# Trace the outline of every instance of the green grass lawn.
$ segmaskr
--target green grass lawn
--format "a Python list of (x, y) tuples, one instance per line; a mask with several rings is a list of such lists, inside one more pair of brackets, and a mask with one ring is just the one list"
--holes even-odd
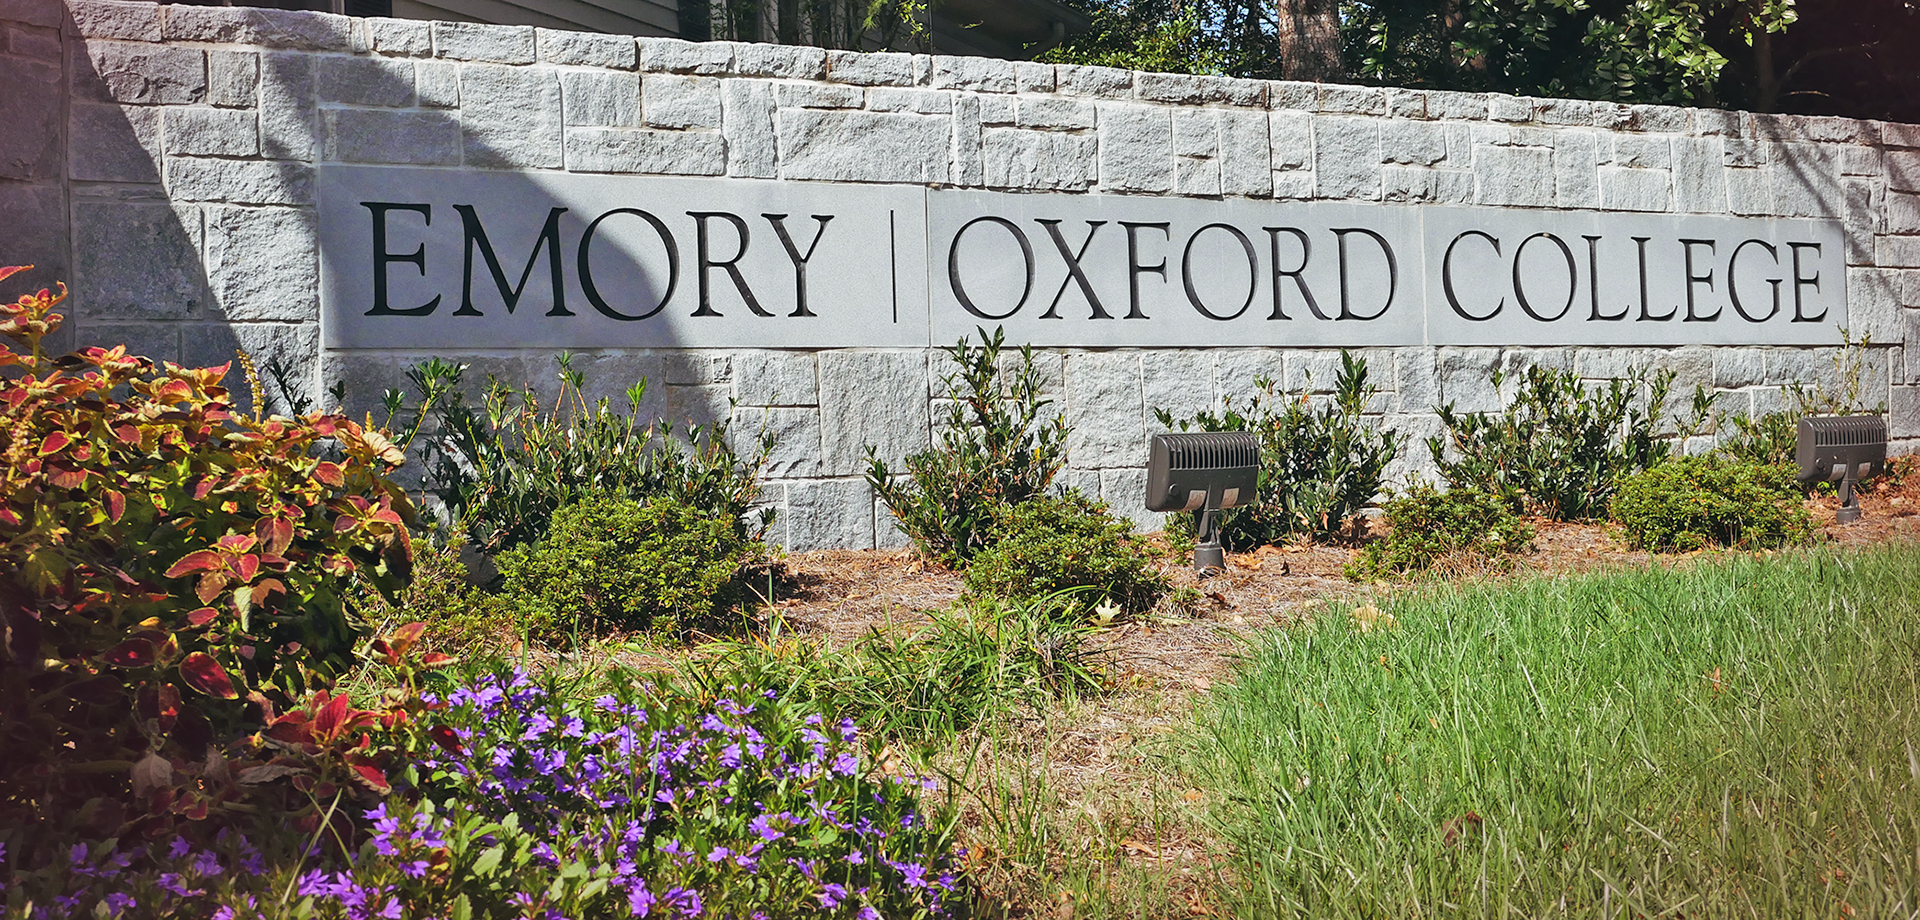
[(1735, 557), (1643, 571), (1428, 589), (1380, 602), (1399, 626), (1362, 633), (1345, 615), (1266, 634), (1252, 645), (1239, 681), (1217, 690), (1198, 715), (1187, 766), (1214, 804), (1211, 821), (1234, 853), (1220, 888), (1241, 915), (1252, 917), (1914, 917), (1920, 910), (1920, 546), (1908, 544), (1860, 552), (1817, 550), (1760, 558)]

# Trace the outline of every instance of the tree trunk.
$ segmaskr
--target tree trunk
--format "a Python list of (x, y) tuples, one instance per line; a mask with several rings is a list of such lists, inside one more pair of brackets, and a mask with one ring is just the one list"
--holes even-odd
[(1281, 70), (1285, 79), (1304, 81), (1336, 81), (1344, 76), (1337, 0), (1275, 0), (1277, 29), (1276, 41), (1281, 59)]

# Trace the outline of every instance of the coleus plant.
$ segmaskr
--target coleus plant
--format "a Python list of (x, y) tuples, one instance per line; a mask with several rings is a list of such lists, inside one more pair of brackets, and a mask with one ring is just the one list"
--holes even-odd
[[(19, 345), (0, 354), (0, 675), (0, 825), (27, 827), (51, 820), (81, 820), (102, 831), (133, 830), (133, 823), (201, 817), (231, 802), (221, 744), (263, 726), (286, 733), (291, 713), (319, 709), (309, 721), (341, 724), (335, 697), (319, 695), (345, 673), (364, 630), (349, 614), (348, 599), (358, 580), (393, 597), (404, 585), (413, 560), (407, 525), (415, 513), (403, 490), (386, 478), (406, 457), (382, 432), (342, 416), (266, 417), (236, 411), (222, 382), (228, 368), (192, 369), (129, 355), (123, 347), (86, 349), (56, 358), (44, 353), (43, 339), (60, 326), (64, 285), (0, 303), (0, 331)], [(339, 746), (331, 734), (309, 760)], [(26, 267), (0, 268), (1, 280)], [(177, 781), (198, 771), (210, 780)]]

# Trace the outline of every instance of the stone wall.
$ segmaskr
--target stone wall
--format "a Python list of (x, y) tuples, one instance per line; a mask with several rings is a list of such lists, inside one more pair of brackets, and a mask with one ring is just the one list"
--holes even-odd
[[(32, 282), (71, 281), (70, 342), (122, 342), (151, 355), (207, 365), (227, 361), (236, 347), (285, 362), (312, 396), (343, 385), (349, 409), (366, 410), (426, 352), (326, 352), (320, 347), (315, 175), (321, 163), (432, 164), (488, 169), (750, 178), (1129, 195), (1340, 201), (1833, 219), (1845, 223), (1849, 326), (1869, 338), (1865, 402), (1888, 404), (1897, 451), (1920, 440), (1920, 359), (1902, 346), (1920, 330), (1920, 126), (1507, 96), (1254, 81), (1001, 61), (566, 33), (523, 27), (353, 19), (322, 14), (92, 0), (1, 0), (0, 261), (38, 263)], [(638, 374), (651, 381), (647, 410), (705, 420), (731, 412), (738, 431), (777, 434), (767, 493), (783, 512), (774, 536), (794, 549), (899, 543), (860, 476), (865, 444), (893, 460), (930, 442), (945, 358), (935, 350), (587, 350), (576, 359), (594, 393), (618, 394)], [(1250, 393), (1253, 377), (1268, 374), (1292, 391), (1330, 386), (1337, 350), (1221, 347), (1201, 349), (1051, 349), (1039, 356), (1051, 394), (1073, 428), (1066, 480), (1141, 518), (1143, 444), (1157, 406), (1182, 414)], [(1721, 391), (1723, 408), (1759, 412), (1783, 405), (1785, 386), (1833, 380), (1834, 347), (1424, 347), (1362, 349), (1383, 392), (1374, 406), (1383, 422), (1417, 439), (1436, 431), (1435, 404), (1495, 409), (1490, 370), (1544, 364), (1602, 378), (1648, 364)], [(550, 382), (553, 356), (536, 351), (435, 352), (505, 377)], [(1396, 475), (1417, 475), (1424, 450), (1412, 445)]]

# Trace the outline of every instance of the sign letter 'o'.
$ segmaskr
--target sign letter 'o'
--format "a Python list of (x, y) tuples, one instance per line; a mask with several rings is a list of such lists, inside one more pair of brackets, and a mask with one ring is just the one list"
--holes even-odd
[[(629, 208), (617, 208), (599, 215), (585, 228), (579, 246), (577, 261), (579, 277), (583, 291), (590, 303), (602, 314), (616, 320), (629, 321), (643, 320), (658, 314), (671, 298), (677, 284), (679, 268), (676, 245), (670, 231), (660, 219), (647, 211)], [(668, 280), (665, 289), (653, 307), (637, 315), (624, 314), (617, 311), (604, 300), (594, 283), (590, 265), (591, 246), (597, 229), (602, 222), (615, 214), (631, 214), (641, 218), (651, 225), (661, 239), (668, 257)]]
[[(980, 318), (990, 320), (1001, 320), (1011, 317), (1023, 307), (1031, 292), (1034, 280), (1035, 262), (1030, 242), (1018, 226), (1006, 219), (996, 216), (982, 216), (969, 221), (955, 233), (949, 252), (949, 278), (951, 289), (957, 300), (967, 311)], [(1005, 227), (1019, 244), (1024, 261), (1025, 281), (1021, 296), (1012, 308), (1001, 314), (992, 314), (980, 309), (966, 293), (960, 277), (959, 250), (962, 239), (968, 230), (981, 222), (990, 222)]]
[[(1513, 258), (1512, 273), (1513, 289), (1518, 303), (1525, 312), (1536, 320), (1550, 323), (1566, 315), (1574, 301), (1578, 283), (1578, 275), (1575, 258), (1569, 246), (1557, 236), (1548, 232), (1539, 232), (1530, 236), (1517, 247)], [(1526, 295), (1521, 270), (1521, 263), (1527, 246), (1534, 241), (1543, 238), (1550, 240), (1558, 246), (1564, 256), (1568, 271), (1568, 289), (1566, 302), (1561, 311), (1551, 317), (1541, 315), (1535, 311)]]
[[(1258, 272), (1257, 257), (1253, 244), (1243, 232), (1231, 225), (1220, 223), (1211, 223), (1200, 228), (1191, 235), (1184, 249), (1182, 260), (1182, 271), (1184, 288), (1191, 305), (1202, 315), (1214, 320), (1227, 321), (1235, 319), (1244, 314), (1251, 304), (1258, 284)], [(1246, 297), (1239, 310), (1227, 315), (1217, 315), (1206, 308), (1195, 285), (1191, 260), (1194, 246), (1203, 233), (1215, 228), (1225, 230), (1238, 240), (1245, 254), (1249, 268), (1248, 289)]]

